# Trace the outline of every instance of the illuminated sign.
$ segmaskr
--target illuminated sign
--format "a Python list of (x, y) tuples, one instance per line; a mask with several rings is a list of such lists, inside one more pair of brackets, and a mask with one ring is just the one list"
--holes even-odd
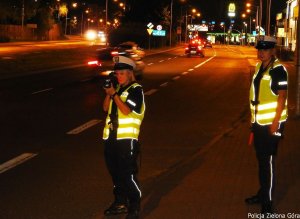
[(277, 33), (277, 37), (285, 37), (285, 32), (284, 28), (278, 28)]
[(151, 29), (155, 26), (150, 22), (147, 24), (147, 26), (150, 30)]
[(276, 19), (277, 21), (282, 19), (283, 17), (282, 13), (278, 13), (276, 16)]
[(234, 3), (230, 3), (228, 7), (228, 16), (231, 17), (235, 17), (235, 15), (236, 7)]
[(153, 30), (152, 35), (155, 36), (166, 36), (166, 31), (164, 30)]
[(293, 8), (294, 18), (298, 18), (298, 14), (299, 10), (298, 6), (296, 6)]

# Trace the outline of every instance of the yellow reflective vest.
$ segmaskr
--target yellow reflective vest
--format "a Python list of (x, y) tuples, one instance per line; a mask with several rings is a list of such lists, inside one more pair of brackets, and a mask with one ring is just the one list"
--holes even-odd
[[(140, 131), (140, 126), (144, 117), (145, 110), (145, 106), (144, 97), (143, 98), (143, 102), (141, 108), (140, 113), (137, 113), (133, 111), (131, 111), (128, 115), (124, 115), (119, 109), (120, 108), (117, 109), (118, 119), (117, 138), (118, 140), (123, 139), (134, 139), (138, 140), (138, 138)], [(111, 113), (112, 107), (112, 103), (113, 101), (111, 100), (107, 116), (103, 133), (103, 140), (108, 139), (110, 130), (109, 129), (109, 125), (110, 119), (109, 114)], [(133, 84), (123, 91), (120, 97), (123, 102), (126, 102), (126, 100), (129, 94), (128, 91), (131, 88), (140, 87), (142, 86), (137, 83), (133, 83)], [(115, 90), (119, 91), (119, 87)]]
[[(259, 92), (257, 100), (259, 101), (257, 105), (253, 105), (251, 102), (256, 100), (254, 86), (254, 80), (258, 73), (262, 63), (257, 64), (254, 75), (252, 80), (252, 84), (250, 90), (250, 99), (251, 118), (251, 122), (254, 123), (256, 122), (261, 125), (267, 125), (272, 124), (275, 117), (276, 112), (278, 95), (272, 92), (271, 85), (272, 79), (270, 75), (270, 70), (280, 66), (283, 66), (276, 59), (272, 66), (269, 67), (263, 74), (260, 84)], [(287, 100), (285, 103), (285, 108), (282, 113), (279, 121), (282, 122), (287, 120)], [(283, 82), (278, 83), (287, 83), (287, 81)]]

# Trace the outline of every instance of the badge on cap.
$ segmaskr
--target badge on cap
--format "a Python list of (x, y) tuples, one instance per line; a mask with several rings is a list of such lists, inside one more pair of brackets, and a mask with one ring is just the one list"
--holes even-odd
[(119, 63), (119, 56), (114, 56), (113, 59), (114, 64), (115, 63)]

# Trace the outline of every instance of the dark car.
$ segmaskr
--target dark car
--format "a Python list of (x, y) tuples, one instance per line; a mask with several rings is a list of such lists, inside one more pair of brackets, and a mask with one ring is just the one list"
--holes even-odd
[(212, 48), (212, 44), (211, 41), (206, 40), (208, 41), (204, 41), (204, 47), (207, 48), (207, 47)]
[(88, 60), (88, 64), (95, 72), (95, 76), (106, 76), (110, 74), (113, 70), (114, 65), (113, 58), (115, 56), (122, 55), (130, 58), (134, 61), (136, 65), (136, 69), (134, 71), (137, 79), (141, 79), (143, 74), (143, 71), (145, 67), (145, 65), (142, 59), (143, 59), (145, 52), (141, 49), (135, 44), (137, 46), (133, 46), (133, 44), (129, 43), (126, 42), (119, 45), (115, 47), (109, 47), (98, 49), (96, 52), (96, 57), (89, 61)]
[(189, 57), (193, 56), (197, 56), (204, 57), (204, 52), (202, 44), (198, 42), (193, 42), (189, 43), (187, 47), (185, 49), (185, 54)]

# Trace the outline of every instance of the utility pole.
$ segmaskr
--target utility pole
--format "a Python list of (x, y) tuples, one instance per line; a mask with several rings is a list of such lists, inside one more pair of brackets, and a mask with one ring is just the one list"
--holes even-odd
[(22, 30), (23, 32), (24, 23), (25, 11), (25, 7), (24, 0), (22, 0), (22, 8), (21, 21)]
[(271, 0), (267, 0), (267, 4), (266, 11), (267, 9), (266, 14), (266, 27), (267, 35), (270, 35), (270, 18), (271, 4)]
[(297, 23), (297, 27), (296, 32), (297, 30), (296, 50), (296, 65), (297, 81), (296, 100), (296, 116), (299, 117), (300, 117), (300, 50), (300, 30), (299, 26), (300, 22), (299, 11), (300, 1), (298, 0), (298, 8)]
[(171, 0), (170, 9), (170, 40), (169, 44), (170, 42), (170, 48), (172, 44), (172, 27), (173, 13), (173, 0)]
[(105, 31), (106, 43), (106, 47), (108, 44), (108, 33), (107, 29), (108, 15), (108, 0), (106, 0), (106, 7), (105, 12), (106, 12), (105, 27)]

